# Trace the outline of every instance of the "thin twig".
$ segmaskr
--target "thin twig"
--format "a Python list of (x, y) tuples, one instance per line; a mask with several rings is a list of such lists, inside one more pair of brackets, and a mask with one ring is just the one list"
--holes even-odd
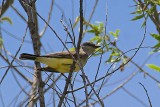
[(24, 89), (20, 83), (20, 81), (18, 81), (18, 79), (15, 74), (13, 70), (12, 69), (12, 73), (15, 80), (18, 85), (23, 92), (28, 96), (30, 95), (25, 91), (25, 87)]
[(139, 82), (139, 83), (144, 89), (146, 93), (150, 106), (151, 107), (152, 107), (152, 104), (149, 96), (147, 90), (143, 84)]
[[(122, 88), (120, 87), (122, 87), (132, 79), (138, 72), (138, 71), (134, 72), (130, 75), (132, 76), (130, 76), (121, 84), (112, 90), (110, 93), (100, 99), (105, 99), (110, 96), (114, 93), (120, 89)], [(96, 101), (91, 104), (94, 105), (99, 101)]]
[(148, 105), (146, 104), (140, 99), (133, 94), (125, 88), (123, 86), (121, 89), (126, 92), (126, 93), (132, 97), (137, 101), (143, 105), (144, 107), (148, 107)]
[[(117, 71), (117, 69), (113, 70), (113, 71), (109, 73), (104, 76), (103, 76), (96, 80), (90, 83), (90, 84), (94, 84), (96, 82), (100, 81), (105, 78), (105, 77), (110, 75)], [(128, 58), (125, 54), (131, 51), (139, 49), (137, 48), (133, 48), (135, 49), (131, 49), (125, 52), (122, 52), (122, 55), (120, 57), (124, 55)], [(138, 67), (139, 71), (146, 72), (146, 71), (141, 68), (138, 64), (134, 63), (133, 64), (137, 67)], [(80, 90), (84, 88), (84, 86), (81, 87), (74, 90), (73, 91), (73, 92), (76, 91)], [(159, 82), (156, 78), (155, 80), (156, 82), (160, 83), (160, 80)], [(140, 47), (143, 48), (149, 48), (147, 47)], [(67, 91), (70, 93), (72, 91)], [(89, 86), (89, 84), (86, 85)], [(133, 62), (132, 59), (131, 61)], [(151, 47), (150, 46), (150, 48), (151, 48)], [(118, 58), (119, 58), (119, 57), (118, 56)], [(137, 65), (135, 65), (135, 64), (136, 64)]]
[[(92, 11), (89, 17), (89, 20), (86, 22), (89, 23), (90, 23), (92, 19), (94, 14), (99, 1), (100, 0), (96, 0), (93, 7)], [(86, 31), (88, 27), (88, 25), (87, 23), (85, 27), (84, 30)], [(83, 36), (85, 33), (84, 31)]]
[[(141, 1), (141, 0), (138, 0), (139, 3), (137, 3), (137, 1), (134, 0), (134, 1), (138, 4), (138, 6), (140, 6), (144, 13), (146, 11), (146, 12), (149, 15), (150, 18), (156, 27), (158, 32), (160, 34), (160, 23), (159, 23), (159, 18), (155, 18), (155, 15), (156, 13), (158, 13), (156, 9), (154, 11), (155, 14), (149, 14), (149, 12), (146, 11), (146, 10), (149, 10), (147, 6), (148, 4), (145, 5), (146, 4)], [(145, 8), (146, 10), (144, 10)], [(146, 8), (147, 8), (147, 9)]]
[(32, 83), (32, 81), (30, 80), (24, 75), (16, 68), (12, 65), (11, 64), (8, 59), (7, 59), (0, 53), (1, 58), (11, 67), (18, 73), (21, 77), (31, 85)]
[(18, 15), (19, 16), (20, 16), (22, 20), (26, 23), (27, 23), (27, 21), (23, 15), (16, 9), (18, 8), (15, 8), (12, 4), (11, 7)]
[[(23, 41), (21, 40), (23, 39), (13, 34), (6, 29), (2, 27), (1, 28), (3, 32), (4, 32), (11, 37), (19, 41)], [(28, 40), (24, 40), (25, 43), (32, 43), (32, 42)]]
[[(50, 23), (50, 21), (52, 13), (54, 2), (54, 0), (51, 0), (51, 4), (50, 9), (48, 14), (48, 18), (47, 23)], [(48, 25), (46, 23), (43, 29), (40, 33), (39, 36), (42, 37), (47, 29)]]
[[(23, 37), (22, 41), (15, 55), (10, 64), (12, 65), (18, 54), (24, 42), (24, 38), (25, 39), (28, 27), (27, 25), (24, 36)], [(9, 70), (11, 66), (9, 67), (8, 67), (0, 82), (1, 85), (3, 81)]]
[[(130, 59), (123, 65), (125, 65), (129, 63), (136, 55), (141, 48), (142, 45), (146, 37), (147, 28), (146, 23), (147, 20), (145, 16), (144, 19), (145, 17), (145, 25), (144, 23), (145, 26), (144, 33), (141, 41), (137, 49)], [(119, 67), (110, 73), (111, 74), (115, 73), (115, 72), (121, 68), (121, 66), (119, 66)], [(114, 62), (110, 67), (107, 72), (106, 75), (107, 78), (108, 73), (111, 68), (112, 65), (113, 67)], [(104, 78), (101, 85), (103, 85), (103, 83), (105, 79), (105, 78)], [(114, 47), (115, 45), (111, 43)]]

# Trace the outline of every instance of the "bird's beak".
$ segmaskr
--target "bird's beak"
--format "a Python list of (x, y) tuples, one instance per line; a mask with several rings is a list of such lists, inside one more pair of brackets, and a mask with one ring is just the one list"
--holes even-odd
[(95, 49), (96, 48), (102, 47), (99, 45), (95, 45)]

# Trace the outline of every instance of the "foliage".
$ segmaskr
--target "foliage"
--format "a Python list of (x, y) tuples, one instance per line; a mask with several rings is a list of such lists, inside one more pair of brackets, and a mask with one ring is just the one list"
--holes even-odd
[(90, 33), (94, 35), (94, 37), (90, 39), (91, 42), (95, 42), (97, 44), (101, 44), (102, 46), (102, 48), (98, 49), (94, 55), (95, 56), (99, 55), (104, 54), (107, 52), (111, 54), (109, 56), (108, 59), (104, 62), (109, 63), (115, 63), (120, 62), (121, 64), (119, 65), (122, 65), (127, 62), (127, 58), (124, 56), (123, 55), (118, 49), (116, 45), (116, 43), (118, 39), (120, 31), (118, 28), (116, 31), (110, 31), (109, 34), (106, 34), (105, 30), (104, 23), (100, 22), (96, 22), (95, 24), (87, 23), (85, 23), (87, 27), (88, 26), (91, 28), (85, 32)]
[(158, 72), (160, 72), (160, 66), (159, 66), (152, 64), (147, 64), (147, 65), (149, 68)]
[[(3, 16), (4, 14), (11, 5), (13, 4), (14, 0), (6, 0), (6, 1), (2, 6), (0, 10), (0, 23), (2, 23), (6, 21), (7, 22), (11, 24), (12, 24), (12, 20), (8, 17), (7, 16)], [(0, 34), (0, 49), (1, 49), (3, 45), (3, 40), (1, 32)]]
[(136, 17), (132, 18), (132, 21), (141, 20), (139, 19), (144, 19), (143, 24), (142, 22), (142, 27), (146, 25), (145, 24), (148, 18), (150, 18), (156, 27), (157, 29), (157, 31), (159, 34), (155, 34), (151, 33), (150, 35), (159, 42), (154, 46), (154, 48), (153, 52), (158, 52), (160, 47), (160, 35), (159, 35), (160, 33), (160, 28), (158, 24), (159, 22), (159, 13), (158, 8), (159, 10), (158, 6), (160, 5), (160, 1), (158, 0), (145, 0), (142, 2), (143, 1), (135, 2), (137, 4), (136, 9), (136, 11), (131, 13), (132, 14), (136, 15), (134, 16)]
[(11, 19), (8, 17), (2, 17), (1, 20), (1, 22), (4, 22), (5, 21), (9, 23), (9, 24), (13, 24)]
[[(83, 18), (84, 22), (84, 26), (85, 25), (89, 27), (89, 30), (87, 30), (83, 33), (90, 33), (94, 35), (95, 36), (90, 39), (90, 42), (94, 42), (94, 43), (102, 46), (104, 48), (100, 48), (96, 49), (96, 53), (93, 54), (93, 56), (97, 56), (103, 54), (107, 53), (105, 52), (110, 52), (110, 54), (108, 58), (108, 59), (104, 62), (109, 63), (121, 62), (121, 66), (122, 65), (127, 62), (127, 58), (124, 56), (122, 54), (117, 48), (116, 45), (116, 41), (117, 41), (119, 36), (120, 30), (118, 29), (115, 31), (110, 31), (109, 34), (106, 34), (105, 31), (105, 27), (103, 22), (98, 22), (98, 21), (94, 24), (88, 22), (84, 19)], [(80, 18), (78, 17), (77, 17), (74, 24), (73, 23), (73, 27), (77, 27), (76, 26), (78, 23)], [(72, 48), (71, 47), (70, 51), (74, 51), (76, 49)]]
[(154, 48), (153, 52), (159, 52), (160, 48), (160, 35), (158, 34), (151, 34), (153, 33), (149, 34), (156, 40), (157, 40), (158, 43), (154, 46)]
[[(136, 10), (137, 11), (131, 13), (136, 15), (132, 20), (132, 21), (139, 20), (143, 18), (144, 20), (142, 26), (145, 26), (145, 24), (148, 18), (150, 18), (154, 24), (157, 30), (158, 34), (152, 33), (150, 34), (152, 38), (154, 38), (158, 43), (153, 46), (153, 53), (158, 52), (159, 52), (160, 48), (160, 31), (159, 16), (159, 12), (158, 8), (159, 10), (158, 6), (160, 6), (160, 0), (144, 0), (143, 2), (140, 0), (138, 1), (140, 2), (136, 2), (135, 0), (136, 5), (137, 3)], [(158, 71), (160, 71), (160, 67), (153, 64), (148, 64), (147, 66), (152, 69)]]

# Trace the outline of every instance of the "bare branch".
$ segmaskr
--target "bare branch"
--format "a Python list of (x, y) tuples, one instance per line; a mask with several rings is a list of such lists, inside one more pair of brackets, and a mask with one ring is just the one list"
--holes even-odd
[(151, 107), (152, 107), (152, 104), (149, 96), (147, 90), (143, 84), (139, 82), (139, 83), (144, 89), (146, 93), (150, 106)]
[[(19, 0), (19, 1), (23, 7), (26, 12), (26, 13), (28, 16), (28, 24), (30, 32), (33, 45), (34, 52), (36, 55), (40, 55), (40, 48), (41, 44), (40, 42), (40, 38), (38, 34), (38, 29), (37, 14), (35, 13), (36, 9), (35, 5), (35, 1), (31, 0), (30, 2), (26, 0), (23, 1)], [(31, 95), (31, 99), (28, 106), (33, 107), (35, 103), (34, 99), (36, 95), (37, 86), (38, 84), (38, 89), (40, 101), (40, 105), (41, 107), (45, 107), (45, 103), (43, 90), (44, 86), (41, 75), (41, 72), (37, 70), (34, 70), (34, 74), (37, 76), (34, 76), (32, 87)], [(36, 69), (37, 68), (41, 68), (39, 62), (35, 62)]]

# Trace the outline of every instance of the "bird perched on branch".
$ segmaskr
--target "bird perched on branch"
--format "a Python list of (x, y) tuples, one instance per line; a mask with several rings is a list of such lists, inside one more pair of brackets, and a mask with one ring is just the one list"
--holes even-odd
[(81, 65), (77, 63), (77, 62), (81, 62), (82, 66), (81, 64), (82, 67), (85, 66), (86, 62), (87, 62), (88, 58), (95, 50), (96, 49), (100, 47), (99, 45), (96, 45), (90, 42), (84, 42), (81, 46), (79, 51), (79, 55), (80, 61), (78, 61), (78, 60), (77, 56), (76, 51), (70, 51), (70, 54), (68, 51), (52, 53), (50, 54), (44, 55), (38, 56), (40, 55), (35, 55), (26, 53), (22, 53), (19, 58), (19, 59), (24, 60), (31, 60), (42, 63), (47, 65), (47, 66), (43, 68), (39, 68), (39, 70), (44, 71), (54, 72), (63, 73), (69, 73), (71, 70), (71, 65), (73, 64), (74, 60), (76, 60), (75, 63), (75, 69), (73, 71), (75, 72), (80, 70), (80, 66), (78, 65)]

